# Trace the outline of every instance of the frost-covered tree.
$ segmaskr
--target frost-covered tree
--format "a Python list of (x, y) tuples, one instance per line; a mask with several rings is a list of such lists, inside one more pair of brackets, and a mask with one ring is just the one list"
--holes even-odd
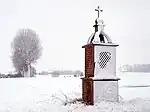
[(39, 38), (38, 34), (34, 31), (30, 29), (20, 29), (17, 33), (12, 43), (11, 42), (12, 54), (12, 61), (14, 66), (18, 73), (20, 73), (24, 76), (28, 76), (29, 77), (31, 76), (30, 73), (31, 64), (37, 63), (36, 62), (40, 57), (42, 53), (42, 49)]

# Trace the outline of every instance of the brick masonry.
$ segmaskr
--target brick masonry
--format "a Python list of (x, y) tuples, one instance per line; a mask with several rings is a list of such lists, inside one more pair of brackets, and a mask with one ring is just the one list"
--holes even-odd
[(93, 81), (91, 77), (94, 77), (94, 45), (92, 44), (88, 44), (88, 45), (81, 47), (84, 48), (85, 48), (85, 76), (86, 77), (82, 78), (82, 97), (84, 104), (91, 105), (93, 105), (94, 104), (93, 99)]
[(83, 78), (82, 81), (82, 95), (83, 103), (87, 105), (93, 105), (94, 104), (93, 99), (93, 80), (90, 78)]
[(94, 48), (93, 44), (90, 44), (86, 46), (85, 49), (85, 77), (94, 77)]

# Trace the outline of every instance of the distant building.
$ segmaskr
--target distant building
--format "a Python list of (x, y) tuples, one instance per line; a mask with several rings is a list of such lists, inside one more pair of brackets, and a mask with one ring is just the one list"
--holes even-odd
[(71, 71), (65, 71), (60, 73), (59, 77), (74, 77), (74, 73)]
[(145, 72), (150, 73), (150, 64), (135, 64), (131, 65), (124, 65), (119, 68), (119, 71), (122, 72)]
[(65, 70), (63, 71), (55, 71), (51, 72), (52, 77), (79, 77), (83, 76), (83, 72), (79, 71), (80, 70), (74, 71), (69, 70)]
[(51, 71), (51, 76), (54, 77), (59, 77), (60, 74), (59, 71), (53, 71), (52, 73)]
[(49, 75), (49, 72), (45, 71), (43, 71), (37, 74), (41, 75)]

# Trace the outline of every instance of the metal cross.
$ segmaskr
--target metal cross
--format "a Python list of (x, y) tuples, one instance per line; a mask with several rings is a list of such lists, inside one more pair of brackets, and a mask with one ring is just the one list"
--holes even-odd
[(98, 19), (101, 11), (102, 13), (103, 11), (103, 9), (102, 11), (98, 5), (98, 8), (94, 10), (97, 11), (98, 11)]

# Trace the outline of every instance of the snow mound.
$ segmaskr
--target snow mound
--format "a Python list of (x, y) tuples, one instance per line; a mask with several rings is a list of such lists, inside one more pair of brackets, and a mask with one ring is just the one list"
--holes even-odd
[(101, 101), (96, 103), (94, 106), (86, 106), (82, 104), (74, 104), (70, 106), (66, 107), (69, 108), (71, 112), (150, 112), (150, 100), (146, 100), (138, 98), (137, 98), (129, 101), (123, 101), (118, 103), (112, 102)]

